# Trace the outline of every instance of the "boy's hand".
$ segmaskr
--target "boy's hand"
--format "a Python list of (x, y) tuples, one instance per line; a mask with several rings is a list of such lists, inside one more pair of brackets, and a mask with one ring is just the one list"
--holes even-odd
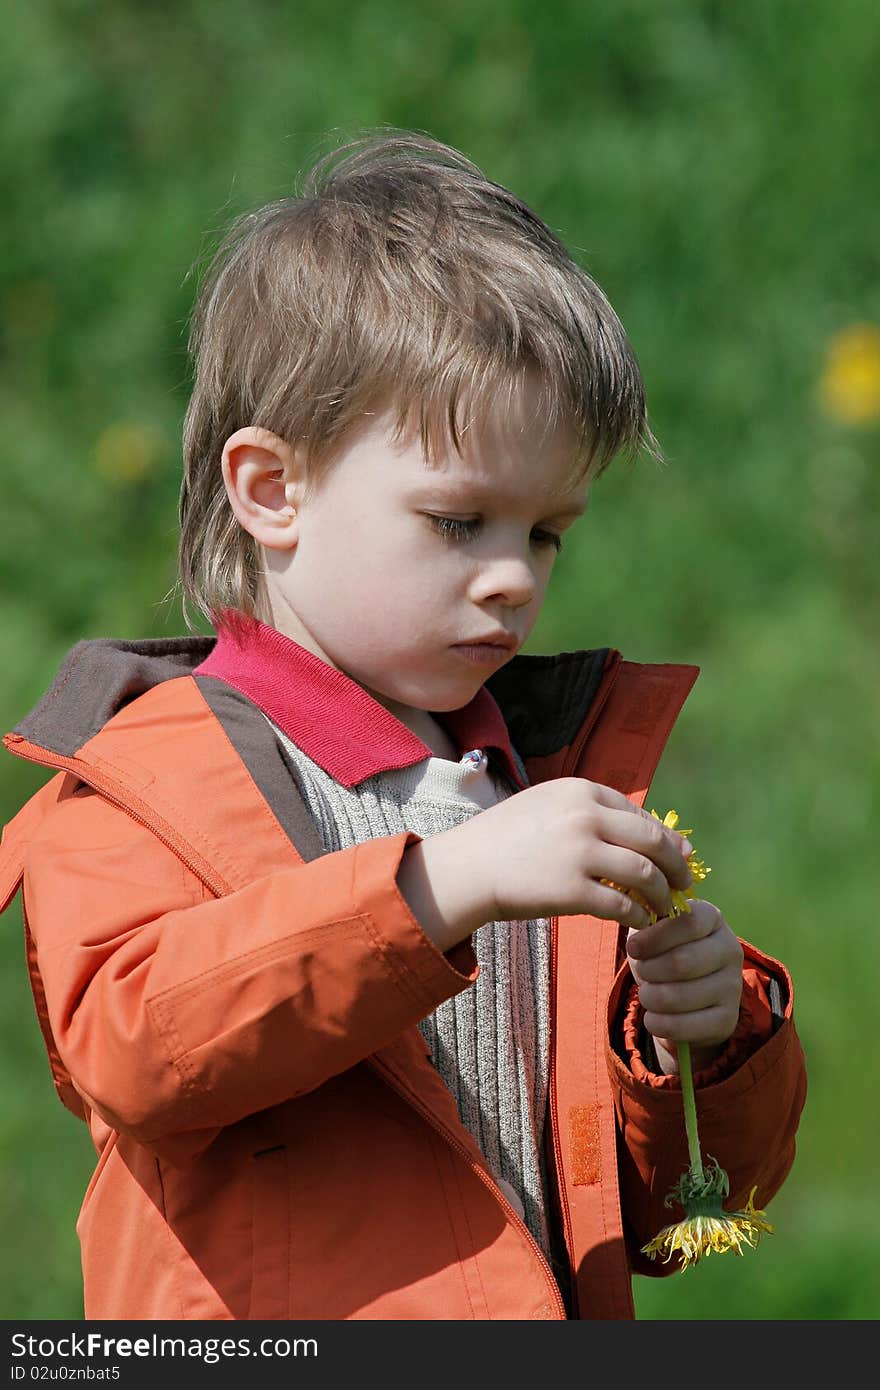
[(690, 911), (674, 917), (662, 917), (654, 924), (628, 932), (627, 953), (631, 970), (637, 983), (647, 1031), (653, 1035), (658, 1058), (663, 1071), (668, 1074), (678, 1072), (676, 1043), (690, 1043), (694, 1071), (708, 1064), (737, 1026), (742, 990), (743, 949), (717, 907), (705, 900), (690, 900)]
[(485, 922), (587, 914), (635, 927), (647, 927), (650, 910), (662, 917), (671, 910), (671, 887), (685, 889), (692, 881), (686, 858), (691, 846), (678, 834), (610, 788), (580, 778), (558, 778), (526, 788), (449, 831), (439, 833), (407, 848), (396, 881), (413, 911), (434, 942), (445, 951)]
[(686, 858), (691, 848), (679, 834), (633, 804), (623, 794), (604, 785), (577, 778), (560, 778), (541, 783), (515, 794), (469, 822), (473, 835), (483, 842), (483, 862), (491, 876), (491, 920), (588, 914), (636, 928), (648, 925), (650, 910), (661, 917), (671, 909), (671, 888), (685, 889), (692, 881)]

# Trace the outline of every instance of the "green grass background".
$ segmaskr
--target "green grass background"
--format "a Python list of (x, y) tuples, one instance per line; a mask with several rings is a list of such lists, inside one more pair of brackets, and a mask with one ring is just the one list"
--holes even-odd
[[(670, 461), (614, 467), (595, 489), (592, 510), (568, 540), (530, 652), (613, 644), (632, 660), (695, 662), (703, 668), (655, 780), (651, 805), (680, 809), (713, 872), (710, 895), (739, 933), (789, 964), (811, 1081), (794, 1171), (769, 1210), (778, 1232), (742, 1259), (717, 1257), (679, 1277), (636, 1280), (637, 1313), (644, 1319), (864, 1319), (878, 1316), (877, 1087), (878, 873), (878, 518), (880, 427), (842, 423), (824, 412), (818, 390), (830, 340), (850, 323), (880, 323), (880, 163), (876, 158), (880, 13), (873, 0), (643, 0), (446, 0), (442, 3), (189, 0), (151, 4), (32, 0), (4, 14), (0, 158), (3, 180), (0, 409), (0, 722), (7, 731), (38, 699), (68, 647), (83, 637), (181, 634), (178, 606), (163, 600), (173, 584), (180, 426), (189, 386), (184, 334), (195, 285), (191, 270), (235, 212), (292, 192), (297, 175), (333, 140), (382, 123), (420, 129), (462, 148), (494, 178), (513, 187), (561, 233), (616, 305), (644, 369), (652, 421)], [(17, 906), (0, 929), (0, 1318), (81, 1318), (76, 1212), (93, 1164), (86, 1132), (55, 1100), (28, 991)], [(41, 772), (4, 755), (0, 763), (0, 823), (44, 780)]]

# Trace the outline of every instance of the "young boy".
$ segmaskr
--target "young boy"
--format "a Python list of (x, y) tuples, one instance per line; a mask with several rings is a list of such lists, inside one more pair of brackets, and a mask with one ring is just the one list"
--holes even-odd
[(629, 663), (612, 649), (518, 656), (540, 612), (562, 537), (586, 508), (591, 483), (620, 451), (653, 446), (638, 367), (612, 307), (534, 212), (450, 148), (400, 132), (359, 141), (319, 163), (302, 194), (239, 219), (215, 258), (199, 296), (191, 332), (196, 380), (185, 424), (179, 558), (184, 596), (212, 620), (217, 637), (79, 642), (44, 698), (5, 740), (9, 750), (57, 771), (5, 830), (0, 863), (0, 907), (23, 885), (28, 968), (59, 1096), (89, 1126), (99, 1158), (79, 1216), (87, 1319), (583, 1319), (632, 1317), (631, 1273), (664, 1274), (640, 1250), (672, 1218), (663, 1199), (688, 1163), (675, 1044), (689, 1042), (696, 1072), (702, 1145), (731, 1175), (730, 1208), (773, 1197), (790, 1169), (805, 1083), (786, 969), (737, 937), (711, 902), (670, 918), (671, 890), (689, 886), (688, 844), (641, 806), (665, 741), (697, 673), (694, 667)]

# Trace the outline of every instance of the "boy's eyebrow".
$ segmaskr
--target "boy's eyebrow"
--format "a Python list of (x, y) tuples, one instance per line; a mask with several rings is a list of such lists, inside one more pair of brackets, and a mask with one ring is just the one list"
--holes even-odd
[(557, 510), (551, 508), (553, 516), (563, 519), (575, 519), (583, 515), (587, 509), (589, 499), (585, 499), (582, 504), (568, 507)]
[[(475, 508), (486, 503), (497, 501), (497, 492), (490, 488), (484, 488), (477, 485), (465, 484), (451, 488), (429, 483), (424, 492), (425, 499), (437, 505), (464, 504), (472, 504)], [(555, 507), (552, 502), (548, 503), (545, 514), (563, 520), (574, 519), (583, 515), (587, 508), (589, 500), (587, 496), (582, 502), (566, 505), (560, 500), (560, 507)]]

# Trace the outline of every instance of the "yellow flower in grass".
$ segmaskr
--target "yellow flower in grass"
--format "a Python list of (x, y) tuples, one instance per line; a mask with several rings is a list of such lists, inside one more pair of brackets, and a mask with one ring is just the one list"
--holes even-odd
[[(653, 1260), (660, 1256), (667, 1264), (677, 1253), (680, 1257), (682, 1271), (711, 1253), (731, 1251), (742, 1257), (744, 1244), (755, 1249), (763, 1233), (774, 1233), (762, 1210), (756, 1209), (753, 1202), (756, 1188), (752, 1188), (744, 1211), (726, 1212), (721, 1203), (730, 1191), (728, 1175), (713, 1158), (703, 1165), (700, 1150), (690, 1050), (688, 1043), (679, 1043), (677, 1047), (690, 1166), (664, 1200), (666, 1206), (680, 1205), (684, 1211), (683, 1219), (662, 1229), (641, 1251)], [(686, 890), (672, 890), (671, 917), (690, 911), (690, 899), (695, 898), (694, 885), (703, 882), (711, 871), (693, 850), (687, 861), (693, 881)], [(671, 809), (661, 821), (668, 828), (678, 830), (679, 815)], [(692, 830), (677, 831), (688, 839)], [(645, 904), (653, 922), (657, 917)], [(657, 820), (661, 819), (653, 809), (651, 813)]]
[(829, 415), (847, 425), (868, 425), (880, 419), (880, 327), (872, 323), (851, 323), (835, 335), (828, 345), (825, 364), (819, 388), (822, 405)]

